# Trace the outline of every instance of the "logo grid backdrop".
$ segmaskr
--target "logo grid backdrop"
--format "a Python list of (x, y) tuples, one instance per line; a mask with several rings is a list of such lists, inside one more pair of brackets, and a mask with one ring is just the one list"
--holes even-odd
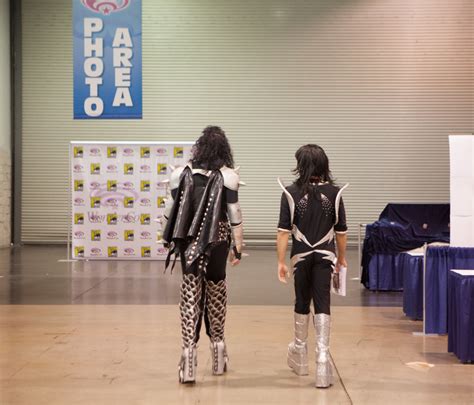
[(170, 166), (183, 166), (189, 161), (192, 143), (139, 143), (71, 142), (72, 197), (72, 254), (74, 259), (146, 259), (165, 260), (167, 252), (160, 241), (162, 229), (159, 220), (164, 211), (164, 202), (168, 189), (167, 183), (162, 183), (169, 178)]

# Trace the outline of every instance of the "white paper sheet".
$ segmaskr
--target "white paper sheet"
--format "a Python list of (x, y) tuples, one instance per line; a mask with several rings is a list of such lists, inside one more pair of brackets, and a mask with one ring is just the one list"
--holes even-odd
[[(345, 267), (341, 267), (339, 273), (339, 286), (340, 288), (336, 290), (333, 283), (331, 278), (331, 292), (337, 295), (344, 296), (346, 296), (346, 286), (347, 272), (347, 268)], [(335, 277), (333, 276), (337, 273), (333, 273), (332, 276)]]

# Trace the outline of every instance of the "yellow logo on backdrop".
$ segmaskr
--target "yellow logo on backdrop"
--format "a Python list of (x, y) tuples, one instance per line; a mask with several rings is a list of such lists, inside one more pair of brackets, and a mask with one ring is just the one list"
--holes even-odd
[(100, 241), (101, 239), (101, 231), (99, 230), (91, 230), (91, 241)]
[(157, 174), (167, 174), (167, 164), (165, 163), (161, 163), (157, 165)]
[(75, 249), (75, 257), (84, 257), (84, 247), (82, 246), (76, 246)]
[(162, 196), (157, 198), (157, 207), (160, 208), (164, 208), (165, 206), (165, 197)]
[(151, 215), (149, 214), (141, 214), (140, 219), (142, 225), (149, 225), (151, 222)]
[(118, 217), (117, 214), (113, 213), (115, 214), (107, 214), (107, 223), (110, 225), (116, 225), (118, 221)]
[(149, 158), (150, 156), (150, 147), (141, 147), (140, 152), (140, 156), (143, 158)]
[(141, 249), (141, 256), (144, 257), (151, 257), (151, 248), (148, 246), (142, 246)]
[(117, 148), (115, 147), (108, 147), (107, 150), (107, 157), (110, 158), (116, 158), (117, 154)]
[(125, 230), (124, 233), (124, 240), (127, 241), (133, 241), (134, 239), (134, 231), (132, 230)]
[(101, 197), (92, 197), (90, 198), (91, 202), (91, 208), (100, 208)]
[(118, 255), (118, 248), (115, 246), (109, 246), (108, 249), (108, 257), (117, 257)]
[(133, 175), (134, 169), (134, 165), (131, 163), (128, 163), (124, 164), (124, 174), (127, 175)]
[(107, 190), (110, 191), (116, 191), (117, 189), (117, 181), (115, 180), (108, 180), (107, 183)]
[(140, 187), (142, 192), (150, 191), (150, 181), (148, 180), (141, 180)]
[(75, 146), (74, 149), (74, 157), (77, 158), (82, 158), (84, 154), (83, 147), (81, 146)]
[(84, 224), (84, 214), (82, 213), (76, 213), (74, 216), (74, 223), (79, 225)]
[(98, 175), (96, 174), (100, 174), (100, 163), (91, 163), (91, 174)]
[(184, 155), (184, 151), (183, 147), (174, 147), (174, 157), (177, 158), (182, 158)]
[(124, 207), (127, 208), (133, 208), (134, 204), (134, 197), (125, 197), (124, 200)]
[(74, 190), (77, 191), (83, 191), (84, 189), (84, 181), (82, 180), (75, 180), (74, 183)]

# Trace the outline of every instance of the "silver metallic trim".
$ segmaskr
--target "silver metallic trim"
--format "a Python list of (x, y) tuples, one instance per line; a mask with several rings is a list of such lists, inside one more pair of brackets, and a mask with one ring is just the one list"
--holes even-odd
[(308, 355), (307, 344), (309, 320), (310, 314), (304, 314), (294, 313), (294, 325), (295, 339), (288, 346), (287, 362), (289, 367), (298, 375), (309, 375), (308, 362)]
[(347, 183), (340, 189), (336, 197), (335, 204), (335, 211), (336, 219), (335, 223), (336, 225), (339, 221), (339, 211), (340, 201), (342, 197), (342, 193), (349, 185), (349, 183)]
[(220, 170), (222, 175), (224, 179), (224, 186), (229, 189), (234, 191), (238, 191), (239, 187), (240, 176), (239, 175), (237, 171), (226, 166), (223, 166)]
[(177, 189), (179, 187), (180, 179), (182, 173), (185, 167), (177, 167), (176, 169), (171, 172), (169, 181), (170, 189), (173, 190)]
[(292, 231), (287, 229), (281, 228), (277, 228), (277, 231), (288, 233), (291, 233)]
[(330, 360), (329, 348), (330, 330), (330, 323), (331, 319), (330, 315), (322, 313), (314, 315), (314, 323), (316, 334), (316, 371), (315, 386), (319, 388), (328, 388), (332, 383), (332, 368)]

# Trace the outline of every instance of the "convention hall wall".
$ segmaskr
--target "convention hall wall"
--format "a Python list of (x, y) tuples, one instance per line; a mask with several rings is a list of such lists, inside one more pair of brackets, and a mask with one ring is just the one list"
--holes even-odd
[(9, 246), (11, 241), (11, 138), (11, 95), (10, 90), (11, 86), (10, 63), (10, 17), (9, 0), (0, 0), (0, 87), (2, 90), (0, 93), (0, 247)]
[[(472, 23), (474, 3), (470, 0), (433, 1), (367, 0), (239, 0), (143, 0), (143, 120), (73, 120), (72, 0), (22, 0), (22, 175), (21, 238), (23, 242), (65, 241), (67, 230), (68, 142), (72, 140), (176, 140), (191, 141), (196, 139), (201, 129), (209, 124), (221, 125), (229, 136), (243, 179), (248, 185), (240, 190), (247, 240), (261, 240), (274, 238), (281, 192), (276, 181), (278, 175), (290, 182), (296, 148), (305, 142), (323, 145), (330, 157), (333, 172), (339, 184), (351, 183), (345, 197), (352, 241), (356, 239), (357, 223), (375, 220), (387, 202), (449, 202), (449, 162), (447, 134), (473, 132), (473, 48)], [(3, 58), (0, 67), (0, 81), (5, 76)], [(6, 124), (1, 119), (0, 133)], [(0, 146), (9, 149), (3, 139)]]

